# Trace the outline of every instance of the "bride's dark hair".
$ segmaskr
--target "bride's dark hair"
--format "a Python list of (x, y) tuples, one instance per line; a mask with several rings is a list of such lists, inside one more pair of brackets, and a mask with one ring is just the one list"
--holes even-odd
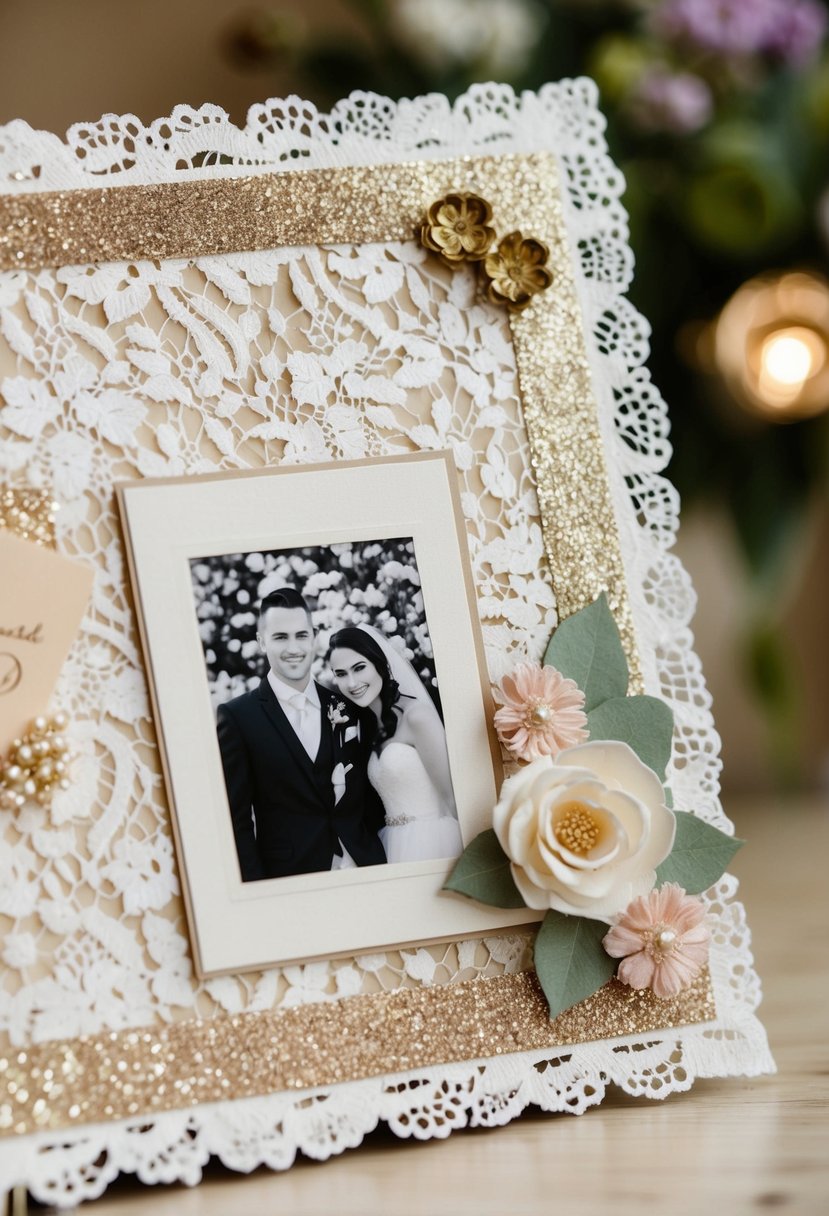
[(372, 747), (378, 753), (385, 742), (395, 734), (398, 720), (395, 709), (401, 698), (400, 688), (393, 676), (387, 659), (383, 651), (372, 635), (355, 626), (345, 626), (330, 637), (327, 658), (329, 662), (334, 650), (342, 648), (351, 650), (359, 654), (373, 665), (381, 678), (382, 685), (380, 697), (381, 703), (380, 721), (372, 740)]

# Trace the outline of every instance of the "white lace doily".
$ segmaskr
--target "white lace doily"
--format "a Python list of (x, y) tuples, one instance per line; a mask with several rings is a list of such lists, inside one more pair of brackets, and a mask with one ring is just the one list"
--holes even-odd
[[(73, 715), (72, 742), (83, 758), (74, 785), (47, 811), (33, 808), (5, 827), (0, 856), (0, 911), (6, 922), (0, 1030), (14, 1045), (225, 1012), (252, 1011), (407, 985), (445, 983), (527, 966), (527, 939), (515, 935), (198, 982), (194, 980), (139, 647), (127, 593), (112, 487), (116, 480), (450, 447), (457, 459), (491, 677), (496, 680), (521, 652), (538, 658), (556, 620), (554, 594), (546, 575), (508, 328), (499, 311), (475, 301), (471, 276), (447, 273), (412, 242), (385, 246), (306, 248), (177, 261), (0, 273), (0, 481), (48, 486), (61, 504), (58, 543), (96, 563), (94, 602), (61, 679), (56, 700)], [(649, 327), (624, 298), (632, 271), (619, 173), (607, 156), (593, 83), (578, 79), (517, 98), (506, 86), (478, 86), (452, 105), (439, 95), (400, 103), (356, 93), (326, 117), (296, 97), (255, 106), (241, 130), (217, 107), (183, 108), (146, 128), (131, 115), (71, 128), (66, 142), (16, 121), (0, 129), (0, 190), (8, 192), (136, 184), (255, 172), (548, 149), (558, 157), (565, 187), (567, 219), (647, 689), (670, 702), (678, 724), (669, 780), (677, 805), (728, 829), (718, 801), (719, 743), (689, 627), (695, 596), (671, 548), (677, 525), (677, 495), (661, 473), (669, 456), (665, 407), (645, 368)], [(382, 1118), (401, 1136), (445, 1136), (457, 1126), (506, 1123), (528, 1104), (577, 1113), (600, 1100), (608, 1081), (653, 1098), (689, 1087), (696, 1076), (754, 1074), (773, 1068), (755, 1010), (760, 997), (734, 881), (726, 877), (711, 895), (718, 1022), (647, 1037), (646, 1046), (623, 1040), (426, 1070), (392, 1085), (390, 1077), (346, 1084), (322, 1094), (282, 1094), (0, 1142), (0, 1189), (24, 1182), (42, 1200), (67, 1206), (100, 1193), (119, 1170), (149, 1181), (195, 1181), (211, 1153), (237, 1169), (289, 1165), (298, 1149), (320, 1159), (354, 1145)], [(382, 320), (391, 313), (411, 319), (405, 329)]]

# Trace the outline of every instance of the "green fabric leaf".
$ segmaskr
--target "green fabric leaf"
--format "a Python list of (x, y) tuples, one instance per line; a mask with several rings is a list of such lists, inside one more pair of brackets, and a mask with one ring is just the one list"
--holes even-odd
[(526, 906), (512, 879), (509, 860), (499, 843), (494, 830), (488, 829), (477, 836), (467, 847), (457, 862), (443, 889), (458, 892), (489, 905), (505, 908), (518, 908)]
[(535, 942), (534, 959), (536, 973), (550, 1007), (550, 1019), (554, 1018), (564, 1010), (594, 994), (615, 974), (616, 961), (603, 950), (602, 940), (608, 931), (607, 923), (581, 917), (569, 916), (550, 910), (540, 926)]
[(543, 663), (556, 668), (564, 675), (574, 680), (585, 693), (585, 712), (589, 711), (608, 699), (624, 697), (627, 691), (629, 674), (627, 661), (616, 624), (607, 602), (607, 596), (603, 593), (595, 602), (562, 621), (556, 629), (544, 655)]
[(690, 813), (684, 812), (675, 812), (677, 827), (674, 845), (670, 854), (657, 869), (657, 883), (676, 882), (690, 894), (699, 894), (717, 882), (727, 868), (732, 858), (744, 842), (737, 838), (729, 836)]
[(671, 752), (673, 729), (673, 715), (666, 703), (657, 698), (646, 696), (632, 696), (611, 699), (604, 702), (587, 715), (591, 741), (618, 740), (628, 743), (641, 760), (663, 780)]

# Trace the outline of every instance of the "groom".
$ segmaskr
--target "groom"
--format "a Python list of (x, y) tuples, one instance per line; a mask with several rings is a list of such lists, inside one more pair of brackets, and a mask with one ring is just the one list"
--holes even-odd
[(257, 639), (270, 668), (258, 687), (218, 707), (217, 730), (242, 880), (246, 881), (384, 863), (387, 858), (377, 834), (383, 822), (382, 804), (367, 780), (370, 717), (355, 706), (347, 707), (310, 676), (314, 652), (314, 629), (306, 602), (296, 589), (288, 587), (273, 591), (260, 602)]

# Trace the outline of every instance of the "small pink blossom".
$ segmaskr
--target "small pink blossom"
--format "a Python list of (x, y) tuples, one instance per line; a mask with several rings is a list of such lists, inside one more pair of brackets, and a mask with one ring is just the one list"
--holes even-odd
[(584, 711), (585, 695), (574, 681), (564, 676), (554, 667), (523, 663), (503, 678), (495, 696), (502, 702), (494, 717), (494, 724), (499, 738), (519, 760), (533, 761), (542, 756), (555, 756), (561, 749), (577, 745), (588, 738), (587, 719)]
[(656, 996), (663, 999), (672, 997), (689, 987), (708, 960), (710, 934), (704, 923), (705, 907), (697, 897), (690, 896), (677, 883), (668, 883), (632, 901), (603, 939), (603, 947), (611, 957), (623, 959), (618, 968), (618, 979), (636, 989), (651, 988)]

